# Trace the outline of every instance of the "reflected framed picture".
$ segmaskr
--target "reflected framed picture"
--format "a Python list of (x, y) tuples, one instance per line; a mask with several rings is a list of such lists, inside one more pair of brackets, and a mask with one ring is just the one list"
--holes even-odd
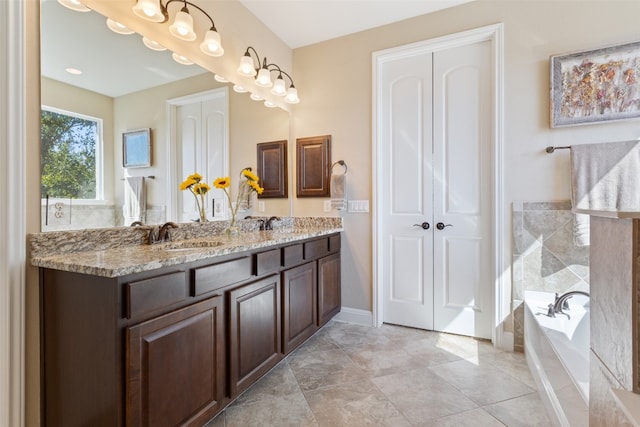
[(123, 167), (128, 168), (147, 167), (151, 166), (151, 131), (150, 127), (145, 129), (142, 129), (123, 133)]
[(550, 57), (551, 103), (551, 128), (634, 118), (640, 117), (640, 41), (632, 43)]

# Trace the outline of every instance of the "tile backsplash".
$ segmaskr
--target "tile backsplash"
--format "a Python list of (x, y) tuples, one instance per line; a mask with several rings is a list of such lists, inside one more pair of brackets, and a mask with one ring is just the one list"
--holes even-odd
[(553, 201), (551, 202), (513, 202), (512, 207), (513, 246), (512, 261), (512, 302), (514, 322), (514, 346), (517, 351), (524, 351), (524, 331), (523, 322), (524, 314), (523, 298), (525, 290), (531, 290), (562, 293), (571, 290), (582, 290), (589, 291), (589, 247), (575, 246), (573, 236), (573, 218), (570, 201)]

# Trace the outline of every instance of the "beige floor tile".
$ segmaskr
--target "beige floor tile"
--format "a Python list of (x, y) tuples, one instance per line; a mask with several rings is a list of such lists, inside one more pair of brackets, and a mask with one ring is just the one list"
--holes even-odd
[(318, 426), (314, 416), (305, 399), (302, 394), (294, 394), (260, 401), (245, 405), (228, 407), (225, 411), (225, 427), (245, 427), (249, 426), (272, 427), (307, 427)]
[(353, 362), (341, 349), (292, 356), (288, 362), (303, 392), (322, 387), (363, 380), (368, 377), (367, 373)]
[(544, 406), (537, 392), (533, 392), (524, 396), (484, 407), (484, 409), (509, 427), (547, 427), (552, 424), (546, 414)]
[(293, 394), (297, 394), (301, 393), (299, 385), (289, 365), (285, 362), (281, 362), (255, 384), (238, 397), (232, 405), (244, 405), (266, 400), (277, 398)]
[(438, 418), (474, 408), (478, 406), (449, 384), (426, 368), (413, 370), (379, 377), (372, 380), (402, 414), (413, 424), (424, 422), (428, 420)]
[(341, 426), (350, 427), (368, 426), (411, 427), (409, 423), (394, 406), (376, 387), (371, 381), (363, 381), (318, 389), (305, 393), (306, 398), (316, 418), (320, 427), (337, 427)]
[(487, 363), (480, 366), (467, 360), (448, 363), (429, 368), (433, 372), (479, 405), (483, 406), (531, 393), (535, 390), (518, 380), (495, 367)]
[(425, 423), (416, 424), (415, 427), (504, 427), (504, 424), (499, 421), (481, 408), (463, 412), (429, 421)]

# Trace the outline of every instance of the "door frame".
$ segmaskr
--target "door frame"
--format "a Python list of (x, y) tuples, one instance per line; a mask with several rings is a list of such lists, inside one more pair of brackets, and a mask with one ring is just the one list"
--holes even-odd
[(504, 212), (503, 208), (504, 192), (503, 176), (504, 172), (503, 158), (504, 144), (503, 116), (504, 96), (504, 27), (502, 23), (501, 23), (375, 52), (372, 55), (372, 164), (373, 190), (372, 199), (374, 208), (372, 213), (373, 259), (373, 320), (376, 327), (381, 326), (383, 321), (383, 301), (382, 262), (378, 262), (382, 253), (382, 243), (380, 238), (382, 230), (381, 216), (376, 213), (382, 211), (382, 197), (378, 197), (383, 184), (379, 178), (383, 159), (381, 155), (382, 143), (377, 137), (381, 132), (379, 97), (380, 71), (382, 65), (389, 61), (404, 57), (444, 50), (456, 47), (490, 40), (492, 48), (492, 78), (493, 82), (492, 95), (492, 129), (490, 161), (492, 168), (492, 189), (491, 194), (492, 218), (492, 267), (491, 271), (493, 284), (491, 297), (492, 303), (492, 341), (496, 347), (511, 349), (513, 345), (511, 336), (503, 330), (503, 323), (510, 313), (510, 284), (508, 278), (509, 267), (504, 258)]
[[(227, 86), (222, 87), (188, 95), (170, 99), (166, 101), (167, 133), (169, 140), (167, 147), (167, 193), (169, 196), (167, 200), (167, 209), (168, 215), (167, 220), (174, 221), (179, 218), (178, 211), (178, 197), (179, 193), (178, 188), (184, 177), (179, 177), (177, 173), (178, 169), (177, 163), (180, 158), (177, 151), (177, 111), (178, 107), (196, 102), (203, 102), (221, 97), (225, 97), (226, 113), (224, 144), (224, 157), (226, 166), (224, 171), (221, 171), (221, 176), (227, 176), (230, 158), (229, 151), (229, 90)], [(213, 179), (210, 177), (205, 177), (205, 179)]]

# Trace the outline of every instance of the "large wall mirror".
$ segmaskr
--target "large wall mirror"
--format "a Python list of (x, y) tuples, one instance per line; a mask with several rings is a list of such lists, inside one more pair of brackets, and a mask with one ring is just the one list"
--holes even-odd
[[(154, 51), (144, 46), (141, 36), (116, 34), (107, 28), (105, 17), (95, 12), (77, 12), (67, 9), (54, 0), (41, 0), (41, 100), (43, 107), (41, 134), (43, 143), (42, 192), (42, 231), (126, 226), (138, 213), (135, 208), (144, 209), (144, 222), (149, 225), (170, 221), (188, 221), (198, 217), (189, 196), (180, 191), (179, 186), (189, 173), (199, 172), (209, 184), (217, 177), (228, 175), (235, 181), (243, 167), (256, 167), (256, 145), (267, 141), (289, 140), (289, 113), (279, 108), (269, 108), (215, 80), (213, 74), (195, 65), (179, 65), (168, 51)], [(150, 128), (151, 159), (149, 167), (123, 168), (123, 133)], [(253, 205), (247, 215), (290, 216), (290, 200), (274, 199)], [(214, 208), (223, 196), (212, 191), (206, 203), (209, 218), (224, 219), (225, 209)], [(71, 162), (61, 172), (55, 165), (63, 161)], [(82, 74), (69, 74), (68, 68), (80, 70)], [(199, 138), (210, 139), (211, 143), (199, 143)], [(218, 129), (211, 135), (212, 121)], [(70, 134), (79, 141), (69, 141)]]

